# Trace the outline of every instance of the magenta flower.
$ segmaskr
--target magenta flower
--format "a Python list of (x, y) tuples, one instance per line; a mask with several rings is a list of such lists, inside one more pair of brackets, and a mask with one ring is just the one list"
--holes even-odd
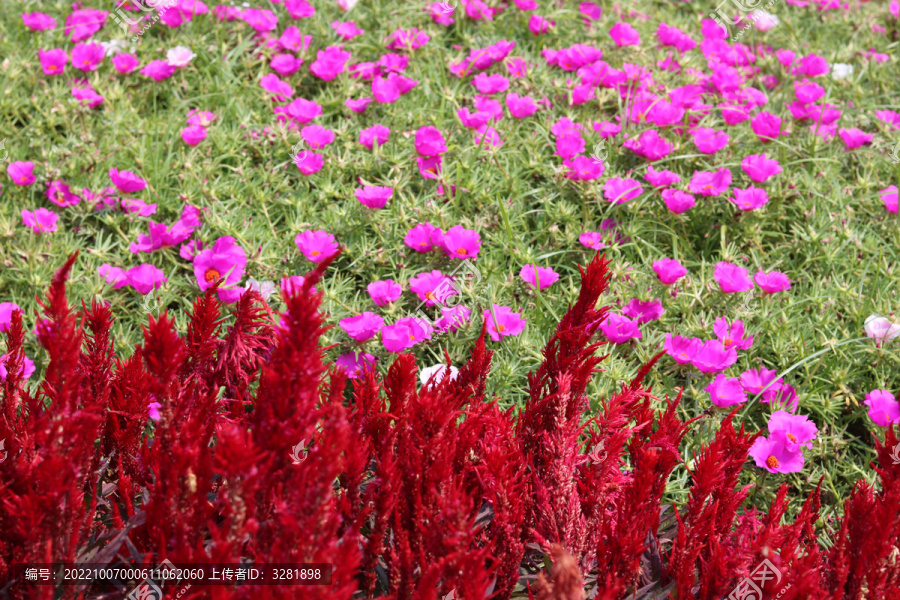
[(90, 43), (82, 43), (76, 44), (72, 50), (72, 66), (80, 70), (87, 72), (95, 71), (103, 60), (105, 55), (105, 51), (102, 45), (98, 43), (92, 42)]
[(749, 455), (753, 458), (757, 466), (763, 468), (772, 473), (792, 473), (801, 471), (804, 465), (804, 458), (802, 452), (798, 450), (791, 451), (788, 447), (789, 441), (784, 431), (779, 431), (770, 434), (768, 438), (760, 437), (755, 440), (749, 451)]
[(207, 138), (207, 131), (205, 127), (198, 125), (193, 125), (182, 129), (181, 136), (184, 142), (190, 146), (195, 146)]
[(471, 312), (467, 307), (460, 305), (452, 307), (440, 307), (441, 318), (436, 321), (435, 326), (442, 331), (456, 331), (470, 320)]
[(884, 203), (887, 211), (896, 214), (898, 213), (898, 195), (899, 195), (897, 186), (893, 185), (879, 191), (880, 196)]
[(363, 188), (356, 188), (355, 194), (358, 201), (365, 206), (372, 209), (380, 209), (384, 207), (389, 199), (391, 199), (393, 194), (393, 188), (380, 186), (366, 186)]
[(734, 347), (726, 348), (722, 343), (717, 340), (708, 340), (697, 348), (691, 360), (691, 364), (703, 373), (716, 373), (724, 370), (733, 365), (737, 359), (737, 354)]
[(699, 338), (687, 338), (669, 333), (667, 333), (664, 340), (663, 349), (677, 362), (681, 364), (691, 363), (703, 343)]
[(179, 249), (179, 256), (187, 261), (192, 262), (198, 253), (203, 250), (204, 246), (203, 242), (200, 240), (191, 240), (181, 245)]
[(786, 274), (776, 271), (772, 271), (768, 273), (761, 270), (754, 275), (754, 282), (762, 289), (764, 293), (771, 294), (783, 291), (789, 290), (791, 286), (791, 281)]
[(513, 312), (511, 308), (504, 306), (500, 306), (495, 303), (492, 310), (487, 308), (484, 312), (484, 318), (487, 324), (487, 331), (493, 341), (499, 341), (503, 337), (519, 335), (524, 330), (526, 323), (526, 319), (522, 318), (520, 313)]
[(342, 369), (348, 378), (352, 379), (356, 379), (360, 377), (366, 369), (370, 369), (375, 363), (377, 359), (371, 354), (359, 352), (349, 352), (341, 355), (336, 359), (335, 364), (338, 368)]
[(729, 378), (720, 372), (715, 378), (705, 389), (710, 395), (711, 400), (714, 405), (721, 408), (742, 404), (747, 401), (746, 393), (741, 385), (739, 380), (735, 378)]
[(270, 10), (266, 9), (247, 8), (241, 12), (239, 18), (245, 22), (258, 32), (263, 33), (273, 31), (277, 28), (278, 17)]
[(679, 261), (675, 259), (664, 258), (658, 260), (653, 263), (652, 267), (663, 285), (669, 285), (673, 284), (679, 279), (687, 274), (687, 271)]
[(427, 222), (416, 225), (409, 230), (404, 239), (404, 244), (418, 252), (428, 252), (432, 250), (436, 247), (440, 247), (443, 237), (443, 232), (437, 227)]
[(426, 126), (417, 130), (415, 137), (415, 147), (417, 152), (420, 156), (431, 157), (445, 153), (447, 150), (446, 142), (440, 130), (432, 126)]
[(559, 276), (552, 268), (546, 267), (540, 267), (533, 264), (523, 265), (520, 271), (520, 278), (533, 288), (540, 290), (547, 288), (558, 280)]
[(581, 244), (588, 248), (592, 248), (593, 249), (605, 247), (606, 245), (600, 232), (584, 232), (578, 237)]
[(112, 57), (112, 62), (115, 69), (122, 74), (129, 74), (136, 70), (140, 63), (138, 59), (135, 55), (128, 53), (121, 53)]
[(556, 140), (556, 154), (565, 159), (571, 159), (585, 150), (585, 142), (580, 133), (574, 129), (568, 129), (561, 133)]
[(723, 292), (728, 293), (745, 292), (754, 288), (753, 283), (749, 276), (746, 268), (726, 262), (720, 260), (715, 267), (714, 278), (720, 285)]
[(388, 49), (413, 51), (421, 47), (430, 42), (430, 35), (413, 27), (408, 30), (398, 29), (391, 33), (386, 39), (387, 42), (385, 47)]
[(398, 353), (410, 347), (423, 340), (430, 339), (434, 330), (432, 326), (423, 319), (412, 317), (406, 317), (399, 320), (393, 325), (383, 327), (381, 331), (382, 337), (382, 343), (387, 351)]
[(69, 185), (62, 180), (53, 180), (50, 184), (47, 190), (46, 195), (49, 201), (61, 207), (67, 207), (76, 205), (81, 201), (81, 197), (71, 191)]
[(294, 164), (303, 175), (310, 175), (316, 173), (322, 169), (324, 165), (324, 157), (312, 150), (299, 152), (294, 158)]
[(495, 74), (489, 75), (482, 72), (475, 76), (472, 83), (480, 93), (488, 95), (503, 92), (509, 89), (509, 80), (501, 74)]
[(359, 138), (359, 143), (372, 151), (376, 142), (379, 147), (384, 145), (389, 139), (391, 131), (388, 127), (380, 124), (377, 124), (369, 128), (361, 130)]
[(555, 26), (555, 22), (545, 18), (545, 17), (535, 14), (530, 17), (528, 24), (529, 31), (534, 35), (540, 35), (548, 32), (550, 28)]
[(335, 21), (331, 23), (331, 27), (340, 38), (346, 41), (364, 33), (364, 30), (360, 29), (353, 21), (343, 22)]
[(33, 173), (34, 165), (32, 161), (17, 161), (9, 164), (6, 170), (7, 174), (14, 184), (21, 186), (28, 186), (33, 184), (37, 180)]
[(733, 348), (743, 350), (752, 347), (753, 343), (753, 335), (744, 338), (744, 326), (743, 321), (737, 320), (730, 325), (725, 317), (719, 317), (714, 324), (714, 332), (719, 340), (725, 348)]
[(769, 178), (782, 172), (782, 168), (776, 159), (767, 159), (765, 152), (764, 154), (750, 155), (746, 156), (741, 162), (741, 166), (745, 173), (755, 182), (761, 183), (765, 181)]
[(658, 320), (665, 311), (660, 300), (656, 299), (648, 301), (644, 301), (634, 298), (622, 310), (623, 315), (636, 320), (638, 324), (642, 324), (653, 321)]
[(732, 180), (732, 176), (731, 172), (728, 168), (724, 167), (713, 173), (702, 171), (695, 171), (688, 186), (689, 190), (695, 194), (700, 194), (704, 196), (717, 196), (726, 191), (731, 184)]
[(130, 246), (131, 253), (151, 252), (164, 247), (170, 247), (179, 244), (191, 236), (196, 228), (201, 225), (198, 208), (186, 204), (180, 218), (169, 228), (163, 223), (149, 222), (149, 235), (139, 234), (137, 242), (133, 242)]
[(378, 306), (386, 306), (398, 299), (402, 292), (402, 286), (390, 279), (373, 282), (367, 286), (367, 290), (374, 303)]
[(741, 374), (740, 379), (742, 385), (747, 392), (755, 395), (762, 394), (762, 401), (767, 403), (774, 399), (778, 392), (782, 389), (783, 379), (777, 377), (777, 371), (763, 368), (758, 369), (750, 369)]
[(765, 190), (761, 188), (757, 188), (751, 185), (746, 189), (734, 188), (734, 196), (728, 199), (743, 211), (750, 211), (764, 206), (768, 201), (768, 196)]
[(771, 434), (777, 431), (783, 432), (788, 441), (787, 448), (793, 451), (802, 449), (803, 447), (812, 448), (812, 441), (817, 437), (818, 431), (816, 425), (805, 416), (801, 415), (795, 415), (782, 410), (777, 410), (770, 416), (768, 424), (768, 429)]
[(604, 184), (604, 197), (614, 204), (622, 204), (641, 195), (643, 189), (639, 182), (630, 178), (625, 178), (613, 177)]
[(874, 135), (866, 133), (856, 128), (840, 128), (838, 133), (845, 145), (847, 151), (855, 149), (865, 145), (871, 145)]
[(275, 101), (280, 102), (284, 102), (293, 96), (294, 92), (293, 88), (286, 82), (281, 80), (278, 76), (273, 73), (269, 73), (261, 78), (260, 83), (262, 89), (272, 94)]
[(598, 327), (608, 339), (616, 345), (626, 343), (633, 338), (637, 339), (641, 339), (642, 335), (636, 322), (624, 316), (613, 314), (609, 314)]
[(164, 60), (159, 59), (150, 62), (140, 70), (140, 75), (141, 74), (158, 82), (166, 79), (172, 76), (177, 69), (175, 66), (170, 64)]
[(289, 77), (295, 73), (302, 65), (304, 61), (295, 57), (290, 54), (283, 53), (281, 54), (276, 54), (270, 62), (270, 67), (280, 75), (283, 77)]
[(570, 160), (564, 160), (563, 165), (567, 167), (568, 171), (565, 176), (572, 180), (590, 181), (598, 179), (603, 175), (605, 168), (602, 160), (595, 158), (584, 156), (577, 156)]
[(100, 276), (104, 278), (106, 282), (112, 285), (114, 289), (118, 289), (128, 285), (128, 277), (126, 272), (121, 268), (112, 266), (106, 263), (104, 263), (97, 269)]
[(359, 342), (364, 342), (374, 337), (379, 333), (384, 325), (384, 321), (382, 317), (372, 312), (364, 312), (357, 316), (342, 319), (339, 323), (340, 327), (346, 332), (349, 337)]
[(72, 88), (71, 95), (80, 102), (82, 106), (86, 106), (90, 108), (95, 108), (104, 102), (104, 97), (100, 95), (92, 88), (88, 85), (80, 85)]
[(124, 194), (134, 193), (142, 190), (147, 186), (147, 182), (132, 172), (126, 170), (120, 171), (116, 168), (109, 169), (109, 176), (118, 191)]
[(811, 54), (800, 59), (795, 70), (795, 74), (801, 74), (809, 77), (813, 77), (826, 74), (829, 72), (829, 67), (827, 62), (823, 57), (813, 54)]
[(652, 187), (667, 187), (675, 184), (681, 182), (681, 177), (673, 172), (666, 170), (656, 171), (651, 164), (649, 165), (645, 173), (644, 178)]
[(585, 21), (599, 21), (602, 17), (602, 8), (597, 4), (590, 2), (581, 2), (579, 5), (579, 12), (586, 17)]
[(520, 96), (513, 92), (506, 94), (505, 103), (512, 116), (519, 119), (525, 118), (537, 112), (538, 106), (532, 97), (528, 96)]
[(298, 234), (295, 238), (295, 243), (307, 259), (313, 262), (320, 262), (338, 252), (339, 246), (332, 234), (322, 230), (307, 230)]
[(643, 157), (652, 162), (664, 158), (672, 152), (674, 146), (664, 138), (654, 129), (644, 131), (637, 139), (629, 139), (624, 142), (623, 146), (631, 150), (636, 154)]
[(50, 15), (39, 12), (32, 12), (30, 13), (23, 13), (22, 18), (24, 25), (34, 32), (43, 31), (53, 29), (57, 26), (57, 22)]
[(217, 120), (218, 116), (217, 114), (210, 111), (202, 111), (195, 109), (188, 112), (187, 124), (191, 126), (200, 126), (207, 127)]
[(693, 135), (693, 139), (694, 143), (700, 152), (707, 154), (714, 154), (726, 146), (730, 139), (728, 134), (723, 131), (718, 131), (711, 128), (707, 128), (699, 127), (694, 130)]
[(194, 274), (201, 290), (204, 291), (217, 281), (223, 280), (217, 290), (218, 297), (221, 301), (229, 303), (236, 302), (244, 291), (239, 285), (245, 270), (247, 259), (244, 249), (237, 245), (231, 236), (219, 237), (212, 246), (203, 250), (197, 254), (193, 261)]
[(675, 214), (683, 213), (696, 205), (695, 199), (693, 195), (683, 191), (674, 189), (666, 189), (662, 191), (662, 197), (668, 209)]
[(665, 46), (670, 46), (675, 48), (682, 53), (690, 50), (696, 47), (696, 42), (683, 31), (675, 27), (670, 26), (665, 23), (660, 23), (657, 29), (656, 33), (661, 43)]
[(145, 295), (158, 288), (168, 281), (163, 271), (150, 264), (142, 264), (129, 269), (126, 273), (126, 280), (128, 285), (130, 285), (141, 294)]
[(478, 129), (485, 126), (492, 117), (491, 113), (480, 111), (471, 114), (468, 108), (463, 108), (457, 111), (457, 115), (464, 126), (468, 128)]
[(896, 423), (900, 423), (900, 403), (897, 402), (894, 395), (887, 390), (876, 389), (865, 395), (865, 399), (864, 403), (869, 407), (868, 415), (877, 426), (884, 427), (889, 427)]
[(66, 19), (64, 32), (67, 36), (71, 34), (71, 40), (74, 42), (79, 42), (89, 38), (103, 27), (109, 13), (106, 11), (87, 8), (80, 8), (70, 13)]
[(44, 75), (55, 75), (63, 73), (68, 60), (68, 58), (65, 50), (57, 48), (45, 51), (40, 49), (37, 51)]
[(351, 99), (347, 98), (344, 103), (348, 108), (354, 112), (359, 113), (364, 113), (368, 106), (372, 101), (371, 97), (370, 98)]
[(480, 234), (474, 230), (465, 229), (460, 224), (451, 228), (443, 234), (440, 245), (446, 256), (457, 259), (476, 258), (480, 250), (481, 244)]
[[(23, 365), (21, 375), (21, 380), (28, 380), (35, 370), (35, 366), (33, 361), (26, 356), (23, 355)], [(0, 355), (0, 382), (5, 382), (8, 374), (7, 359), (8, 361), (8, 354)]]
[(23, 209), (21, 214), (24, 225), (31, 228), (36, 233), (51, 233), (57, 231), (57, 227), (58, 215), (52, 211), (44, 208), (37, 208), (34, 212)]
[(334, 132), (327, 128), (317, 125), (309, 125), (302, 128), (301, 135), (305, 142), (313, 149), (320, 149), (332, 143), (335, 138)]
[(396, 102), (401, 95), (400, 89), (397, 80), (392, 78), (376, 77), (371, 84), (371, 90), (373, 98), (378, 102), (383, 104)]
[(284, 114), (292, 120), (300, 124), (305, 124), (310, 122), (318, 116), (322, 114), (322, 108), (318, 103), (301, 98), (297, 98), (284, 107)]
[(611, 37), (617, 46), (623, 46), (640, 45), (640, 40), (639, 35), (636, 29), (628, 23), (620, 22), (612, 27), (609, 32)]
[[(12, 302), (2, 302), (0, 305), (0, 332), (7, 332), (11, 323), (12, 312), (17, 310), (22, 312), (20, 307), (16, 304)], [(22, 316), (24, 319), (24, 312)]]
[(352, 54), (343, 50), (343, 45), (337, 46), (330, 46), (324, 50), (318, 50), (316, 59), (309, 67), (310, 72), (315, 76), (325, 81), (331, 81), (337, 77), (340, 73), (344, 72), (346, 63), (351, 58)]
[(763, 111), (756, 115), (751, 122), (751, 128), (761, 141), (768, 142), (773, 140), (781, 135), (781, 119), (775, 115), (771, 113)]
[(422, 273), (410, 279), (409, 284), (409, 289), (418, 296), (419, 300), (425, 302), (427, 307), (437, 304), (443, 305), (450, 296), (458, 295), (458, 291), (451, 277), (446, 277), (439, 269), (434, 271)]

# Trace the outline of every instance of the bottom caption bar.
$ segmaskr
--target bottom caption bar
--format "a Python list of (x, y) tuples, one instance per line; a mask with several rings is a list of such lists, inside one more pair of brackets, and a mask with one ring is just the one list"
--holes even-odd
[(332, 585), (332, 563), (263, 564), (259, 563), (191, 563), (175, 564), (167, 560), (157, 565), (125, 564), (117, 565), (80, 563), (15, 564), (15, 580), (18, 585), (85, 586), (98, 590), (121, 590), (134, 586), (135, 598), (154, 597), (146, 592), (160, 592), (187, 585)]

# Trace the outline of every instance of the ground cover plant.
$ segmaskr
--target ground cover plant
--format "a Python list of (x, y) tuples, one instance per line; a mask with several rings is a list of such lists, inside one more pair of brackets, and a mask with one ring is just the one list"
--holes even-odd
[(760, 564), (779, 572), (757, 595), (784, 598), (889, 598), (897, 596), (898, 470), (896, 226), (900, 161), (898, 2), (638, 3), (449, 0), (445, 2), (280, 2), (216, 7), (192, 0), (98, 2), (11, 2), (0, 4), (0, 161), (0, 381), (3, 385), (0, 438), (0, 593), (13, 597), (122, 597), (93, 588), (24, 586), (16, 562), (325, 562), (337, 565), (331, 587), (197, 586), (182, 591), (187, 597), (606, 598), (747, 598)]

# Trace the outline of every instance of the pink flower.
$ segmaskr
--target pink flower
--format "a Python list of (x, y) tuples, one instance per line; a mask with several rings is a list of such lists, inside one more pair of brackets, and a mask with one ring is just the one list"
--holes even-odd
[(426, 126), (417, 130), (415, 138), (415, 147), (417, 152), (420, 156), (431, 157), (445, 153), (447, 149), (446, 143), (440, 130), (432, 126)]
[(104, 102), (104, 98), (87, 85), (73, 87), (70, 94), (83, 105), (91, 108), (95, 108)]
[(339, 246), (332, 234), (322, 230), (307, 230), (298, 234), (295, 238), (295, 243), (307, 259), (313, 262), (320, 262), (338, 252)]
[(560, 156), (564, 159), (571, 159), (585, 150), (585, 142), (580, 133), (574, 129), (564, 130), (556, 139), (556, 154)]
[(334, 141), (335, 137), (334, 132), (327, 128), (317, 125), (310, 125), (302, 128), (301, 132), (301, 136), (308, 145), (314, 149), (320, 149), (329, 145)]
[(322, 108), (318, 103), (301, 98), (297, 98), (290, 103), (283, 107), (285, 116), (294, 121), (300, 124), (305, 124), (310, 122), (318, 116), (322, 114)]
[(900, 336), (900, 325), (893, 323), (886, 318), (873, 313), (866, 320), (864, 324), (864, 330), (868, 338), (876, 338), (876, 343), (880, 348), (880, 342), (886, 339), (893, 339)]
[(195, 146), (208, 137), (207, 136), (207, 131), (205, 127), (198, 125), (193, 126), (189, 126), (181, 130), (181, 134), (183, 141), (190, 146)]
[(720, 285), (723, 292), (728, 293), (745, 292), (754, 288), (753, 283), (749, 276), (746, 268), (726, 262), (720, 260), (715, 267), (714, 278)]
[(109, 176), (118, 191), (124, 194), (139, 192), (147, 186), (147, 182), (132, 172), (126, 170), (120, 171), (116, 168), (109, 169)]
[(109, 13), (106, 11), (87, 8), (73, 10), (66, 19), (64, 31), (65, 35), (71, 35), (72, 42), (79, 42), (89, 38), (103, 27)]
[[(28, 380), (35, 370), (35, 366), (33, 361), (26, 356), (23, 355), (23, 363), (21, 375), (21, 380)], [(5, 382), (8, 374), (7, 366), (8, 354), (0, 355), (0, 382)]]
[(430, 36), (414, 27), (408, 30), (398, 29), (390, 34), (386, 39), (387, 43), (385, 47), (388, 49), (413, 51), (421, 47), (430, 42)]
[(451, 228), (444, 234), (441, 240), (440, 245), (446, 256), (458, 259), (476, 258), (480, 250), (481, 244), (480, 236), (477, 231), (463, 228), (460, 224)]
[(402, 286), (390, 279), (385, 280), (375, 281), (367, 286), (367, 290), (374, 303), (378, 306), (386, 306), (399, 298), (402, 292)]
[(789, 290), (791, 286), (791, 281), (786, 274), (776, 271), (772, 271), (768, 273), (761, 270), (754, 275), (754, 282), (767, 294), (772, 294), (783, 291)]
[(475, 76), (472, 83), (478, 90), (481, 94), (491, 94), (503, 92), (509, 89), (509, 80), (505, 77), (499, 74), (488, 75), (482, 72)]
[(603, 175), (605, 168), (602, 160), (595, 158), (584, 156), (577, 156), (573, 159), (569, 160), (564, 160), (563, 163), (568, 169), (566, 177), (573, 180), (590, 181), (598, 179)]
[(30, 161), (17, 161), (9, 164), (6, 170), (7, 174), (14, 184), (21, 186), (28, 186), (33, 184), (37, 180), (33, 174), (34, 164)]
[(422, 273), (410, 279), (409, 284), (409, 289), (418, 296), (419, 300), (425, 302), (427, 307), (437, 304), (443, 305), (450, 296), (458, 295), (459, 292), (455, 286), (452, 278), (445, 276), (439, 269), (434, 271)]
[(384, 207), (393, 194), (393, 187), (371, 186), (366, 186), (363, 188), (358, 188), (354, 191), (358, 201), (365, 206), (372, 209), (380, 209)]
[(139, 234), (137, 242), (133, 242), (130, 246), (131, 253), (151, 252), (164, 247), (170, 247), (179, 244), (191, 236), (196, 228), (201, 225), (198, 208), (186, 204), (180, 218), (169, 228), (163, 223), (149, 222), (149, 235)]
[(829, 67), (827, 62), (823, 57), (812, 54), (801, 58), (795, 71), (795, 74), (801, 74), (810, 77), (827, 74), (829, 71)]
[(597, 21), (602, 18), (602, 8), (598, 5), (592, 2), (583, 2), (579, 4), (579, 12), (586, 17), (586, 20)]
[(757, 188), (751, 185), (746, 189), (734, 188), (734, 196), (728, 199), (743, 211), (750, 211), (764, 206), (768, 201), (768, 196), (765, 190), (761, 188)]
[(528, 24), (529, 31), (534, 35), (540, 35), (548, 32), (551, 27), (555, 26), (555, 22), (535, 14), (530, 17)]
[(53, 180), (50, 184), (47, 190), (46, 195), (49, 201), (61, 207), (67, 207), (76, 205), (81, 201), (81, 197), (71, 191), (69, 185), (62, 180)]
[(622, 204), (641, 195), (643, 189), (639, 182), (630, 178), (623, 178), (615, 177), (608, 180), (604, 185), (604, 197), (614, 204)]
[(386, 350), (397, 353), (401, 352), (406, 349), (425, 339), (430, 339), (433, 329), (424, 319), (419, 319), (411, 317), (407, 317), (399, 320), (393, 325), (383, 327), (381, 331), (382, 337), (382, 342)]
[(392, 103), (399, 99), (401, 93), (396, 79), (392, 78), (377, 77), (372, 80), (371, 89), (373, 97), (378, 103)]
[(163, 271), (150, 264), (143, 264), (130, 268), (126, 273), (126, 277), (127, 283), (140, 293), (145, 295), (158, 288), (168, 281)]
[(768, 159), (765, 153), (762, 154), (752, 155), (746, 156), (742, 161), (741, 166), (745, 173), (755, 182), (764, 182), (769, 178), (782, 172), (782, 168), (776, 159)]
[(640, 40), (639, 35), (636, 29), (627, 23), (619, 22), (610, 29), (610, 35), (617, 46), (623, 46), (640, 45)]
[(56, 232), (57, 228), (58, 215), (52, 211), (44, 208), (37, 208), (34, 212), (23, 209), (21, 214), (24, 225), (31, 228), (36, 234)]
[(150, 78), (158, 82), (166, 79), (172, 76), (176, 70), (175, 66), (169, 64), (167, 61), (158, 59), (150, 62), (145, 67), (140, 70), (140, 74)]
[(900, 403), (897, 402), (894, 395), (887, 390), (880, 389), (876, 389), (865, 395), (865, 399), (864, 403), (869, 407), (868, 415), (877, 426), (884, 427), (889, 427), (896, 423), (900, 423)]
[(261, 78), (260, 83), (262, 89), (273, 94), (273, 99), (278, 102), (283, 102), (292, 97), (294, 93), (293, 89), (288, 83), (281, 80), (278, 76), (273, 73), (269, 73)]
[(739, 380), (735, 378), (729, 378), (720, 372), (715, 378), (705, 389), (710, 395), (711, 400), (714, 405), (721, 408), (726, 408), (730, 406), (742, 404), (747, 401), (746, 393), (741, 385)]
[(585, 232), (578, 237), (581, 244), (589, 248), (601, 248), (606, 246), (601, 233), (597, 232)]
[(138, 59), (135, 55), (128, 53), (121, 53), (112, 57), (112, 62), (115, 69), (122, 74), (129, 74), (135, 70), (136, 70), (140, 63)]
[(168, 63), (177, 68), (182, 68), (187, 66), (192, 60), (196, 56), (189, 47), (181, 46), (176, 46), (176, 47), (169, 49), (166, 54), (166, 59)]
[(57, 26), (57, 22), (49, 15), (39, 12), (33, 12), (29, 13), (23, 13), (22, 18), (24, 25), (34, 32), (53, 29)]
[(722, 343), (717, 340), (708, 340), (698, 347), (691, 359), (691, 364), (703, 373), (716, 373), (724, 370), (733, 365), (737, 359), (737, 354), (735, 348), (726, 348)]
[(359, 342), (364, 342), (376, 336), (381, 330), (384, 325), (384, 321), (382, 317), (372, 312), (364, 312), (357, 316), (345, 318), (339, 322), (340, 327), (347, 333), (349, 337)]
[(324, 157), (313, 151), (301, 151), (294, 158), (294, 163), (302, 174), (307, 175), (313, 174), (321, 170), (324, 165)]
[(104, 263), (97, 269), (100, 276), (104, 278), (107, 283), (112, 284), (114, 289), (118, 289), (129, 284), (127, 274), (122, 268), (112, 266), (106, 263)]
[(753, 335), (744, 338), (744, 326), (743, 321), (737, 320), (730, 325), (725, 317), (719, 317), (714, 324), (714, 332), (719, 340), (725, 348), (733, 348), (743, 350), (752, 347), (753, 343)]
[(651, 164), (648, 166), (644, 176), (644, 179), (650, 183), (652, 187), (667, 187), (675, 184), (681, 182), (681, 177), (670, 171), (666, 170), (656, 171)]
[(516, 79), (527, 77), (528, 65), (524, 59), (520, 58), (512, 58), (507, 60), (505, 64), (507, 71), (510, 77)]
[(674, 259), (665, 258), (657, 260), (653, 263), (652, 267), (663, 285), (669, 285), (673, 284), (679, 279), (687, 274), (687, 271), (678, 260)]
[(800, 81), (796, 81), (793, 83), (794, 91), (797, 100), (804, 104), (808, 104), (817, 101), (825, 95), (825, 91), (822, 86), (808, 79), (804, 79)]
[(460, 305), (452, 307), (440, 307), (441, 318), (436, 321), (435, 327), (442, 331), (456, 331), (470, 320), (471, 312), (467, 307)]
[(609, 314), (598, 327), (608, 339), (616, 345), (626, 343), (633, 338), (637, 339), (641, 339), (642, 335), (636, 322), (624, 316), (613, 314)]
[(265, 9), (248, 8), (243, 10), (239, 18), (248, 24), (256, 31), (262, 33), (276, 30), (278, 21), (277, 17), (271, 10)]
[(334, 29), (336, 34), (345, 41), (362, 34), (366, 32), (359, 28), (353, 21), (343, 22), (333, 21), (331, 24), (332, 29)]
[(440, 229), (427, 222), (416, 225), (409, 230), (404, 239), (404, 244), (418, 252), (428, 252), (441, 245), (443, 233)]
[(696, 47), (696, 42), (683, 31), (675, 27), (670, 26), (665, 23), (660, 23), (657, 29), (656, 33), (661, 43), (665, 46), (675, 47), (680, 52), (686, 52)]
[(352, 111), (358, 113), (364, 113), (368, 106), (372, 101), (372, 98), (350, 99), (346, 99), (344, 104)]
[(768, 142), (773, 140), (781, 135), (781, 119), (775, 115), (771, 113), (763, 111), (756, 115), (751, 122), (751, 128), (761, 141)]
[(816, 426), (807, 416), (791, 414), (783, 410), (776, 410), (770, 417), (768, 423), (768, 429), (771, 434), (779, 431), (784, 433), (787, 440), (787, 446), (789, 450), (799, 450), (804, 447), (808, 448), (812, 448), (812, 441), (817, 437), (818, 431)]
[(199, 240), (191, 240), (181, 245), (179, 249), (179, 256), (187, 261), (192, 262), (198, 253), (203, 250), (204, 246), (203, 242)]
[(315, 76), (325, 81), (331, 81), (337, 77), (340, 73), (344, 72), (346, 63), (351, 58), (352, 54), (343, 50), (343, 46), (329, 46), (323, 51), (318, 51), (316, 60), (309, 67), (310, 72)]
[(726, 146), (729, 141), (729, 135), (723, 131), (718, 131), (711, 128), (705, 128), (702, 127), (694, 129), (693, 136), (694, 143), (700, 152), (707, 154), (714, 154)]
[(845, 145), (847, 151), (855, 149), (865, 145), (871, 145), (874, 135), (866, 133), (856, 128), (840, 128), (838, 133)]
[[(0, 305), (0, 332), (7, 332), (11, 323), (12, 313), (17, 310), (22, 312), (20, 307), (16, 304), (11, 302), (2, 302)], [(24, 320), (24, 312), (22, 316)]]
[(375, 143), (379, 146), (383, 146), (389, 139), (391, 131), (388, 127), (380, 124), (377, 124), (371, 127), (361, 130), (359, 138), (359, 143), (372, 151)]
[(627, 317), (637, 320), (638, 325), (659, 319), (665, 311), (660, 300), (656, 299), (649, 301), (644, 301), (634, 298), (623, 308), (622, 313)]
[(662, 197), (668, 209), (675, 214), (680, 214), (694, 207), (696, 203), (694, 196), (686, 192), (674, 189), (665, 189), (662, 193)]
[(898, 188), (894, 184), (886, 188), (879, 191), (880, 196), (884, 203), (887, 211), (896, 214), (898, 213)]
[(45, 51), (40, 49), (38, 51), (38, 55), (44, 75), (54, 75), (63, 73), (68, 60), (68, 58), (65, 50), (57, 48)]
[(193, 261), (194, 274), (201, 290), (204, 291), (217, 281), (224, 279), (217, 290), (218, 297), (221, 301), (230, 303), (238, 300), (245, 289), (238, 286), (243, 276), (247, 261), (245, 250), (237, 245), (233, 237), (225, 236), (217, 239), (213, 245), (197, 254)]
[(519, 273), (520, 278), (533, 288), (540, 290), (547, 288), (558, 280), (559, 276), (552, 268), (542, 267), (533, 264), (529, 264), (523, 266)]
[(788, 439), (783, 431), (771, 433), (769, 437), (760, 437), (755, 440), (749, 451), (749, 455), (753, 458), (757, 466), (763, 468), (772, 473), (792, 473), (801, 471), (804, 465), (804, 458), (802, 452), (798, 450), (791, 451), (788, 447)]
[(491, 113), (479, 111), (471, 114), (468, 108), (463, 108), (457, 111), (457, 115), (464, 126), (468, 128), (478, 129), (485, 126), (492, 117)]
[(726, 191), (731, 184), (732, 180), (732, 176), (731, 172), (728, 168), (724, 167), (713, 173), (702, 171), (695, 171), (688, 186), (689, 190), (693, 193), (705, 196), (717, 196)]
[(375, 363), (377, 359), (371, 354), (359, 352), (349, 352), (341, 355), (335, 360), (335, 365), (344, 371), (347, 377), (351, 379), (356, 379), (360, 377), (366, 369), (370, 369)]
[(493, 341), (500, 341), (502, 337), (512, 336), (520, 334), (524, 330), (526, 323), (526, 319), (522, 318), (520, 313), (513, 312), (510, 307), (493, 304), (493, 310), (487, 308), (484, 312), (484, 318), (487, 324), (487, 331)]
[(289, 77), (295, 73), (303, 64), (303, 60), (297, 58), (290, 54), (285, 53), (275, 54), (270, 62), (270, 67), (280, 75), (283, 77)]
[(637, 140), (631, 139), (624, 141), (623, 146), (628, 149), (652, 162), (663, 158), (672, 152), (673, 148), (672, 144), (660, 136), (654, 128), (643, 132)]
[(742, 385), (747, 392), (754, 395), (763, 394), (763, 402), (770, 402), (782, 387), (783, 379), (777, 378), (777, 371), (762, 368), (758, 369), (750, 369), (741, 374), (740, 379)]
[(686, 338), (678, 335), (674, 335), (667, 333), (664, 340), (663, 348), (675, 361), (681, 364), (686, 364), (691, 362), (703, 343), (699, 338)]
[(513, 117), (520, 119), (530, 116), (538, 111), (538, 107), (533, 98), (529, 96), (520, 96), (515, 93), (507, 93), (505, 101), (506, 105)]

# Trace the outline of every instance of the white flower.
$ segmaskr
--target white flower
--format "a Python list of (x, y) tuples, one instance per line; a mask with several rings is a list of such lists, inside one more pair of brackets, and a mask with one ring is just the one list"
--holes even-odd
[(178, 46), (168, 50), (166, 56), (167, 62), (171, 65), (180, 68), (188, 65), (196, 55), (192, 51), (190, 48), (182, 46)]
[(117, 39), (106, 42), (101, 41), (100, 43), (104, 50), (105, 56), (113, 56), (119, 54), (125, 50), (126, 41), (124, 40)]
[[(447, 366), (442, 364), (437, 364), (430, 367), (423, 368), (420, 373), (420, 380), (423, 385), (427, 385), (434, 375), (433, 384), (437, 384), (441, 382), (446, 375)], [(451, 381), (456, 379), (458, 375), (458, 368), (450, 366), (450, 379)]]
[(885, 317), (877, 314), (873, 314), (868, 317), (865, 322), (864, 327), (867, 336), (871, 338), (875, 338), (879, 340), (897, 338), (900, 334), (900, 325), (893, 323)]
[(758, 30), (763, 31), (767, 31), (775, 27), (780, 24), (779, 18), (775, 15), (761, 9), (755, 9), (752, 13), (753, 19)]
[(839, 80), (845, 79), (853, 75), (854, 68), (852, 65), (841, 63), (834, 63), (832, 67), (832, 75), (834, 79)]
[(337, 0), (337, 4), (340, 9), (344, 11), (348, 11), (355, 7), (358, 1), (359, 0)]
[(276, 288), (274, 281), (258, 281), (253, 278), (249, 278), (245, 286), (245, 289), (255, 291), (261, 295), (266, 301), (275, 292)]

